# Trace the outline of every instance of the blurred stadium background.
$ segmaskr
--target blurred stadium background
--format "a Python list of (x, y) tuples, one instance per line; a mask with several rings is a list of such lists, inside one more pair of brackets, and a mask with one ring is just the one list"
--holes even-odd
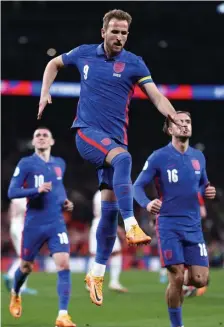
[[(20, 158), (32, 152), (30, 141), (34, 130), (39, 124), (36, 119), (42, 75), (47, 62), (54, 57), (84, 43), (101, 43), (100, 30), (104, 13), (111, 9), (118, 8), (128, 11), (133, 17), (127, 49), (143, 57), (151, 71), (154, 80), (163, 92), (171, 101), (177, 110), (187, 110), (191, 112), (193, 120), (193, 134), (191, 145), (201, 149), (207, 158), (207, 170), (210, 181), (217, 189), (217, 196), (214, 201), (206, 203), (206, 216), (203, 220), (203, 226), (208, 248), (211, 267), (216, 267), (212, 284), (215, 289), (212, 297), (197, 304), (201, 310), (201, 324), (194, 325), (190, 312), (194, 313), (194, 304), (189, 312), (189, 326), (212, 327), (224, 323), (223, 316), (216, 314), (205, 322), (202, 317), (211, 307), (214, 315), (212, 300), (217, 309), (220, 302), (224, 300), (218, 287), (224, 267), (224, 148), (223, 109), (224, 101), (223, 69), (224, 47), (223, 37), (224, 23), (223, 4), (219, 2), (104, 2), (5, 1), (2, 4), (2, 61), (1, 72), (2, 128), (1, 249), (1, 270), (6, 271), (15, 255), (9, 236), (9, 226), (7, 188), (16, 164)], [(60, 72), (52, 88), (53, 104), (46, 109), (41, 124), (50, 128), (56, 140), (52, 153), (65, 158), (67, 165), (65, 183), (70, 199), (74, 201), (75, 208), (71, 216), (65, 216), (68, 226), (71, 242), (72, 270), (81, 274), (85, 271), (88, 258), (88, 233), (92, 218), (92, 198), (97, 188), (97, 178), (93, 167), (81, 159), (76, 148), (70, 126), (75, 115), (79, 92), (79, 75), (77, 70), (69, 68)], [(148, 320), (147, 307), (142, 321), (134, 321), (132, 315), (126, 319), (124, 314), (120, 320), (113, 297), (108, 294), (108, 303), (103, 310), (104, 314), (98, 321), (96, 315), (91, 323), (91, 317), (95, 311), (88, 303), (87, 308), (89, 321), (79, 319), (81, 326), (143, 326), (168, 327), (163, 299), (163, 287), (157, 283), (158, 278), (152, 273), (145, 275), (145, 270), (157, 271), (159, 267), (156, 238), (154, 237), (152, 245), (138, 250), (127, 248), (124, 244), (124, 280), (128, 285), (134, 296), (127, 297), (128, 305), (137, 298), (135, 309), (142, 315), (151, 290), (156, 300), (154, 304), (149, 301), (149, 307), (153, 306), (152, 312), (157, 312), (155, 321)], [(137, 177), (147, 157), (153, 150), (166, 144), (169, 140), (162, 132), (163, 118), (149, 101), (145, 100), (137, 88), (131, 104), (129, 136), (129, 149), (133, 157), (133, 181)], [(41, 272), (30, 278), (42, 291), (41, 295), (52, 297), (56, 307), (56, 298), (53, 281), (55, 277), (51, 274), (43, 277)], [(36, 261), (35, 271), (55, 272), (54, 268), (45, 246)], [(135, 204), (136, 216), (146, 231), (154, 235), (154, 227), (146, 212)], [(74, 309), (82, 295), (84, 300), (78, 304), (80, 318), (88, 299), (85, 290), (80, 289), (80, 293), (74, 298)], [(30, 314), (30, 319), (19, 322), (18, 326), (51, 326), (44, 319), (33, 322)], [(3, 313), (3, 326), (14, 326), (7, 313)], [(141, 286), (137, 288), (139, 280), (136, 274), (128, 273), (129, 269), (141, 270)], [(107, 325), (105, 322), (107, 310), (115, 312), (113, 319)], [(148, 191), (151, 198), (156, 196), (155, 189), (151, 186)], [(74, 293), (80, 277), (74, 274)], [(160, 306), (162, 313), (156, 309), (155, 303)], [(40, 308), (41, 298), (36, 304)], [(114, 296), (117, 302), (123, 300)], [(144, 283), (149, 284), (144, 290)], [(154, 283), (152, 290), (149, 283)], [(141, 291), (144, 297), (140, 297)]]

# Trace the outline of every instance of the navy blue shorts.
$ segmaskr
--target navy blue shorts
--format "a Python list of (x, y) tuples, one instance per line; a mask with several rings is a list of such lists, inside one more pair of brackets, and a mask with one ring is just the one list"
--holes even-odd
[(65, 223), (58, 223), (56, 224), (52, 224), (37, 226), (25, 226), (23, 231), (21, 249), (21, 258), (26, 261), (33, 261), (37, 255), (44, 243), (47, 243), (51, 255), (59, 252), (63, 252), (70, 253), (70, 246)]
[(87, 127), (88, 128), (82, 128), (78, 129), (76, 136), (76, 145), (79, 152), (82, 158), (86, 160), (95, 165), (97, 169), (98, 175), (99, 185), (107, 184), (111, 190), (113, 187), (112, 183), (113, 179), (113, 171), (114, 173), (113, 167), (105, 167), (105, 159), (110, 150), (115, 149), (113, 148), (121, 147), (127, 150), (127, 146), (124, 145), (113, 139), (104, 132)]
[(208, 256), (203, 234), (201, 230), (197, 231), (168, 230), (168, 229), (157, 228), (158, 245), (159, 249), (161, 265), (164, 267), (170, 265), (183, 264), (191, 266), (195, 265), (208, 267), (209, 265)]

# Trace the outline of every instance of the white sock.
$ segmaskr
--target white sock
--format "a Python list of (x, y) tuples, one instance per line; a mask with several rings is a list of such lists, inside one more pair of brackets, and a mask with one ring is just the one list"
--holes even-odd
[(9, 269), (7, 274), (10, 279), (14, 279), (14, 276), (17, 269), (19, 268), (21, 260), (22, 259), (18, 258), (14, 260), (10, 268)]
[(87, 270), (87, 272), (90, 272), (92, 268), (95, 261), (95, 256), (91, 256), (88, 261)]
[(101, 264), (94, 262), (91, 270), (91, 274), (96, 277), (103, 277), (105, 273), (106, 269), (106, 265)]
[(125, 231), (127, 232), (131, 229), (132, 225), (134, 225), (138, 224), (136, 219), (134, 218), (136, 217), (130, 217), (125, 219), (124, 218)]
[(21, 288), (20, 290), (17, 294), (14, 289), (13, 287), (11, 290), (11, 292), (12, 294), (17, 295), (21, 295)]
[(61, 316), (59, 315), (64, 315), (68, 314), (68, 311), (66, 310), (59, 310), (59, 314), (57, 315)]
[(110, 284), (114, 284), (112, 283), (118, 284), (119, 282), (120, 272), (121, 274), (122, 268), (122, 255), (120, 254), (116, 254), (118, 255), (111, 256), (110, 263)]

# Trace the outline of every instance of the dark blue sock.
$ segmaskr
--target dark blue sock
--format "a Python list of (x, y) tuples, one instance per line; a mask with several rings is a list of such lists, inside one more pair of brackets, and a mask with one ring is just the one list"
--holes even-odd
[(133, 188), (131, 178), (132, 159), (130, 154), (127, 152), (122, 152), (113, 158), (111, 164), (114, 169), (113, 182), (113, 186), (114, 192), (117, 198), (118, 203), (120, 212), (123, 219), (125, 219), (134, 216), (133, 209)]
[(96, 261), (97, 263), (106, 265), (107, 262), (112, 252), (113, 247), (115, 242), (117, 232), (118, 218), (118, 206), (117, 202), (115, 202), (101, 201), (101, 217), (97, 230), (96, 234), (97, 244)]
[(20, 290), (21, 287), (25, 281), (29, 274), (30, 273), (24, 273), (19, 269), (21, 268), (18, 268), (15, 273), (14, 280), (13, 288), (16, 294), (18, 294)]
[(66, 269), (68, 270), (63, 270), (58, 272), (58, 277), (57, 290), (59, 298), (59, 310), (67, 310), (70, 298), (71, 288), (71, 277), (70, 270)]
[(182, 317), (182, 307), (177, 307), (179, 308), (168, 308), (169, 315), (171, 324), (171, 327), (179, 327), (183, 326)]

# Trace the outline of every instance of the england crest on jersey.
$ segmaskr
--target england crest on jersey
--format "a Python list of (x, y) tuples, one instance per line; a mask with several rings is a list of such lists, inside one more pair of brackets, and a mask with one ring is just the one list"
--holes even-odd
[(200, 162), (198, 160), (194, 159), (192, 160), (191, 160), (193, 168), (194, 168), (196, 174), (200, 174)]
[(57, 178), (57, 180), (61, 180), (62, 178), (62, 171), (60, 167), (54, 167)]
[(115, 62), (113, 66), (113, 68), (115, 72), (115, 73), (119, 73), (123, 72), (125, 67), (125, 63), (121, 62)]

